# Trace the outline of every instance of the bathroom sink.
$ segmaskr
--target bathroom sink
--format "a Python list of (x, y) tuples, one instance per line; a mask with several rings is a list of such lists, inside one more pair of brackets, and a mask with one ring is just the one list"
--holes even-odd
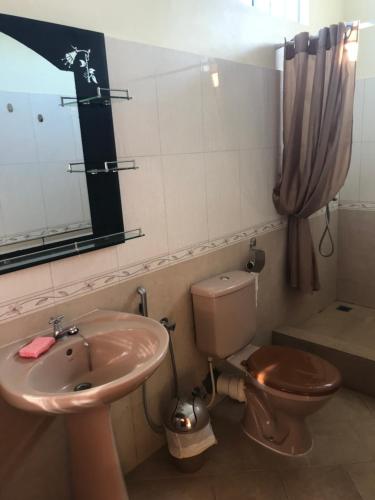
[(37, 359), (23, 359), (17, 353), (22, 344), (13, 345), (0, 352), (0, 393), (8, 403), (22, 410), (47, 414), (65, 414), (68, 433), (73, 496), (75, 500), (128, 500), (127, 494), (113, 435), (110, 412), (110, 403), (128, 394), (144, 382), (160, 365), (168, 351), (169, 337), (165, 327), (154, 320), (137, 315), (107, 311), (94, 311), (80, 319), (76, 324), (80, 334), (59, 339), (47, 352)]
[(77, 325), (88, 344), (87, 348), (81, 336), (77, 335), (61, 339), (46, 353), (36, 360), (22, 359), (17, 354), (19, 347), (8, 350), (4, 358), (0, 359), (0, 386), (2, 395), (7, 402), (16, 407), (28, 411), (54, 413), (76, 413), (92, 407), (108, 404), (124, 396), (134, 390), (148, 378), (161, 363), (168, 350), (168, 335), (164, 327), (154, 320), (136, 315), (106, 311), (96, 311), (83, 317)]

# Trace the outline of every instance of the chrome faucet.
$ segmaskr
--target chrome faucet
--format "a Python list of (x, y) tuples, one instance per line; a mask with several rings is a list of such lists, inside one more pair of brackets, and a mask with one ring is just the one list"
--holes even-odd
[(62, 322), (64, 318), (64, 315), (62, 315), (55, 317), (51, 317), (49, 321), (49, 324), (53, 325), (53, 335), (56, 340), (57, 340), (66, 336), (68, 336), (75, 335), (79, 333), (79, 329), (78, 327), (74, 325), (67, 328), (63, 328), (62, 326)]

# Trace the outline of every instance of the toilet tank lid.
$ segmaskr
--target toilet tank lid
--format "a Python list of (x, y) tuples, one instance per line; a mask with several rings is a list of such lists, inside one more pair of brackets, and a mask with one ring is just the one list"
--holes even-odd
[(255, 276), (245, 271), (233, 271), (224, 273), (199, 282), (191, 286), (191, 291), (192, 295), (204, 296), (213, 298), (229, 294), (248, 286), (255, 280)]

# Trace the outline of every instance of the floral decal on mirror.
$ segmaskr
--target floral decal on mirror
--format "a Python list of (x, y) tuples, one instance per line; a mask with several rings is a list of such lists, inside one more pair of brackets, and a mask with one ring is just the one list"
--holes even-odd
[(83, 54), (84, 59), (79, 57), (80, 67), (84, 69), (83, 75), (88, 83), (92, 83), (98, 84), (95, 74), (95, 68), (90, 67), (89, 63), (90, 59), (91, 49), (83, 50), (85, 49), (79, 49), (76, 47), (72, 46), (73, 50), (65, 54), (64, 58), (61, 59), (66, 67), (71, 68), (74, 64), (78, 55), (79, 54)]

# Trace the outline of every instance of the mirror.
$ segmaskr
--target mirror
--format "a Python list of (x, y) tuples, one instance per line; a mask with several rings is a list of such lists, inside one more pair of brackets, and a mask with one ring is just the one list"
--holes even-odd
[(116, 99), (124, 103), (130, 98), (127, 90), (119, 91), (116, 96), (111, 94), (107, 67), (104, 34), (96, 32), (8, 15), (0, 14), (0, 62), (2, 70), (0, 82), (0, 274), (117, 244), (143, 235), (140, 229), (124, 232), (118, 171), (136, 168), (134, 160), (117, 162), (112, 115), (112, 102)]
[(13, 251), (37, 247), (44, 244), (93, 235), (86, 176), (68, 174), (67, 169), (69, 162), (84, 162), (78, 106), (61, 106), (61, 96), (77, 97), (74, 73), (57, 68), (40, 55), (8, 35), (0, 32), (0, 58), (2, 67), (7, 69), (0, 77), (0, 254), (5, 254)]

